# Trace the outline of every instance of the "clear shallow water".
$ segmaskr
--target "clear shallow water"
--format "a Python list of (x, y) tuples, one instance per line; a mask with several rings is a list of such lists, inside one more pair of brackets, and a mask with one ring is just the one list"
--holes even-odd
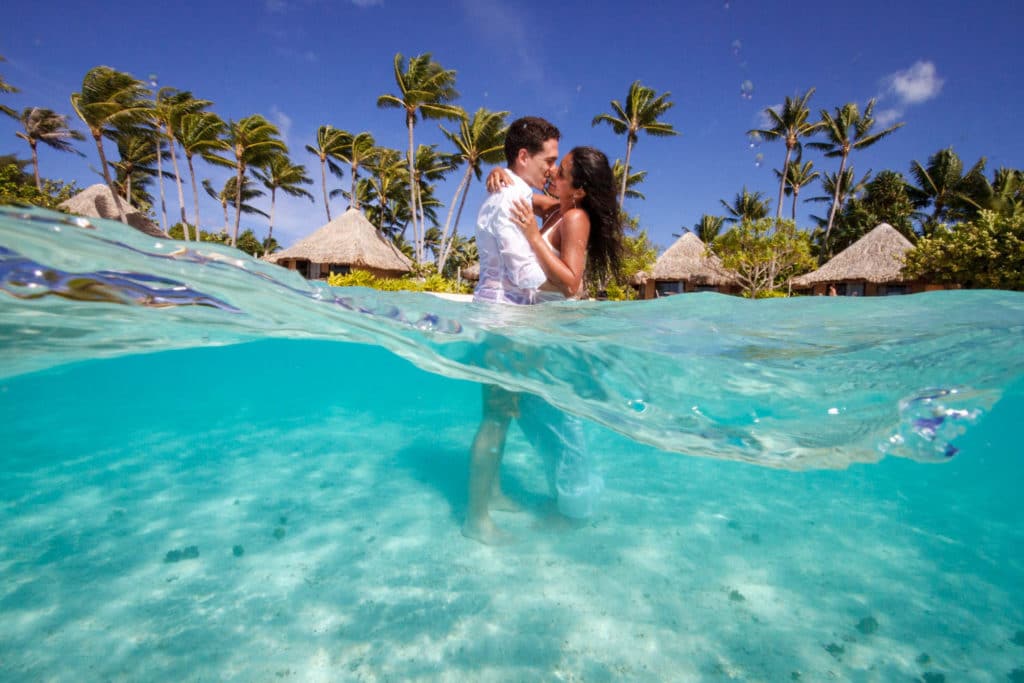
[[(320, 290), (253, 261), (212, 265), (146, 255), (174, 249), (104, 222), (95, 231), (54, 223), (54, 214), (2, 218), (0, 247), (64, 272), (131, 271), (185, 283), (212, 305), (155, 308), (48, 296), (28, 300), (0, 293), (0, 443), (5, 444), (0, 494), (0, 678), (66, 680), (467, 680), (793, 680), (920, 680), (925, 673), (943, 673), (948, 680), (1003, 681), (1024, 665), (1024, 623), (1019, 441), (1024, 405), (1021, 353), (1024, 299), (1013, 293), (958, 292), (884, 300), (810, 299), (753, 303), (705, 295), (615, 306), (571, 305), (501, 312), (426, 297)], [(527, 512), (497, 516), (521, 541), (511, 548), (487, 549), (458, 534), (465, 508), (466, 454), (480, 411), (477, 379), (533, 389), (588, 417), (588, 440), (601, 462), (607, 486), (600, 514), (583, 528), (552, 527), (539, 459), (513, 430), (506, 460), (508, 488)], [(8, 252), (5, 289), (24, 296), (28, 286), (12, 277)], [(194, 546), (200, 556), (167, 563), (167, 553)], [(882, 457), (883, 449), (918, 458)], [(893, 444), (896, 433), (919, 442)]]

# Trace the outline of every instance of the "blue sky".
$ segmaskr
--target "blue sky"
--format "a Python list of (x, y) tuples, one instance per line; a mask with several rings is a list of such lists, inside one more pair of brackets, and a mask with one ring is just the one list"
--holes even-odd
[[(3, 11), (0, 74), (22, 93), (0, 96), (9, 107), (45, 106), (73, 116), (68, 99), (90, 67), (102, 64), (212, 99), (215, 111), (226, 119), (259, 113), (279, 125), (295, 159), (319, 181), (318, 161), (304, 150), (321, 124), (373, 133), (379, 144), (405, 149), (406, 137), (402, 112), (376, 108), (376, 97), (396, 91), (392, 69), (393, 55), (429, 52), (445, 67), (456, 70), (461, 105), (470, 112), (480, 107), (547, 117), (563, 130), (563, 151), (581, 143), (600, 147), (613, 159), (625, 155), (625, 139), (590, 121), (615, 99), (622, 100), (634, 79), (670, 96), (675, 105), (664, 118), (682, 134), (671, 139), (642, 136), (633, 153), (633, 167), (648, 172), (644, 201), (627, 200), (627, 205), (662, 249), (703, 213), (722, 213), (719, 199), (730, 199), (745, 186), (775, 200), (779, 188), (772, 169), (781, 167), (785, 149), (780, 142), (751, 147), (745, 131), (759, 125), (763, 110), (814, 86), (813, 111), (876, 98), (879, 118), (907, 124), (889, 138), (851, 158), (858, 173), (891, 169), (903, 172), (943, 147), (952, 146), (968, 164), (987, 156), (989, 173), (999, 166), (1024, 167), (1024, 145), (1018, 132), (1023, 103), (1019, 81), (1024, 59), (1018, 40), (1024, 9), (1015, 2), (883, 1), (805, 5), (747, 0), (629, 3), (600, 0), (545, 3), (483, 0), (443, 3), (384, 0), (269, 0), (163, 3), (54, 1), (43, 18), (31, 3), (10, 3)], [(318, 182), (310, 188), (318, 201), (279, 199), (274, 233), (285, 246), (325, 223)], [(98, 179), (95, 147), (89, 142), (78, 145), (86, 158), (44, 149), (40, 154), (42, 175), (91, 184)], [(18, 122), (0, 117), (0, 153), (28, 154), (28, 146), (14, 135)], [(447, 144), (434, 121), (417, 125), (416, 142)], [(474, 185), (460, 231), (468, 234), (483, 191)], [(203, 196), (203, 220), (214, 228), (221, 209)], [(798, 209), (798, 224), (810, 226), (809, 214), (826, 211), (823, 205), (805, 204)], [(807, 150), (817, 169), (835, 171), (838, 163)], [(443, 202), (451, 201), (459, 173), (437, 191)], [(201, 165), (198, 175), (220, 181), (224, 172)], [(243, 224), (265, 235), (265, 220), (243, 218)], [(176, 192), (168, 185), (169, 212), (177, 216)], [(802, 196), (821, 194), (815, 185)]]

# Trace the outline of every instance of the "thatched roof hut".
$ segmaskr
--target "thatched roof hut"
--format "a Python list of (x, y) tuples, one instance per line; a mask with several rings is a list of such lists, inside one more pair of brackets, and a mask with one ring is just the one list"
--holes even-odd
[[(104, 184), (94, 184), (59, 205), (59, 208), (74, 214), (94, 218), (101, 218), (119, 221), (120, 217), (114, 197), (108, 186)], [(149, 236), (164, 238), (169, 237), (156, 224), (130, 204), (127, 200), (121, 197), (121, 203), (128, 224)]]
[(463, 279), (474, 281), (479, 281), (480, 267), (479, 260), (461, 269), (461, 275)]
[(311, 279), (325, 277), (331, 272), (346, 273), (353, 269), (365, 270), (379, 277), (395, 277), (408, 273), (411, 269), (412, 263), (394, 244), (380, 236), (375, 228), (358, 209), (351, 208), (341, 215), (287, 249), (265, 257), (267, 261), (301, 272), (306, 277)]
[(818, 269), (793, 279), (793, 287), (799, 289), (810, 289), (817, 293), (825, 293), (829, 285), (836, 285), (839, 294), (871, 295), (922, 291), (927, 288), (922, 284), (908, 282), (902, 274), (903, 257), (913, 246), (909, 240), (889, 224), (881, 223)]
[[(691, 291), (739, 291), (734, 275), (722, 266), (720, 259), (716, 256), (707, 254), (705, 245), (696, 234), (687, 231), (659, 257), (646, 281), (650, 296)], [(643, 298), (648, 298), (646, 292)]]

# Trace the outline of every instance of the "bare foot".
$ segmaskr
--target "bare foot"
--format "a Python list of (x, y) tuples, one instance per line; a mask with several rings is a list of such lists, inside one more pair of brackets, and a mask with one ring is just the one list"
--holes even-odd
[(489, 504), (491, 510), (507, 512), (522, 512), (523, 509), (521, 505), (504, 494), (499, 492), (492, 495)]
[(516, 541), (515, 537), (497, 527), (489, 517), (478, 520), (467, 520), (462, 527), (462, 534), (468, 538), (475, 540), (486, 545), (498, 546), (499, 545), (507, 545)]

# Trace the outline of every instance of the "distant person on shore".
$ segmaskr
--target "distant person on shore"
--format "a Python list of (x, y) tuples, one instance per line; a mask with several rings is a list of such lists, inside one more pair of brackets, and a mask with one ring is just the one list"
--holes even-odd
[(828, 287), (828, 296), (837, 296), (837, 292), (836, 288), (834, 284), (830, 284)]
[[(577, 148), (557, 167), (559, 131), (548, 122), (532, 116), (512, 122), (504, 144), (509, 169), (501, 186), (484, 202), (477, 219), (477, 244), (480, 255), (480, 278), (473, 301), (525, 305), (577, 295), (583, 288), (584, 265), (590, 265), (596, 275), (618, 266), (621, 252), (621, 234), (611, 171), (606, 157), (595, 149)], [(516, 510), (518, 506), (501, 492), (499, 470), (511, 417), (517, 417), (526, 436), (545, 458), (548, 482), (556, 495), (560, 512), (569, 517), (584, 518), (590, 515), (604, 482), (592, 468), (583, 440), (582, 423), (535, 395), (514, 393), (492, 385), (483, 386), (483, 416), (471, 450), (468, 511), (462, 533), (469, 537), (491, 545), (509, 540), (490, 518), (490, 509)], [(542, 189), (549, 179), (560, 197), (558, 201), (533, 195), (531, 188)], [(548, 213), (547, 230), (539, 231), (533, 211)]]

